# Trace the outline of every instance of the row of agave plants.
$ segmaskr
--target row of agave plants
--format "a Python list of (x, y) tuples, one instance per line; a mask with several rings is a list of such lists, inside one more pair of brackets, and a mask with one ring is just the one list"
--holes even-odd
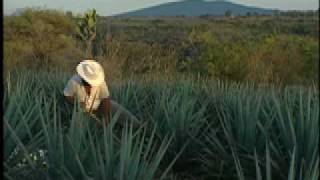
[(113, 114), (112, 122), (106, 127), (97, 127), (93, 119), (84, 114), (77, 104), (73, 106), (65, 102), (62, 95), (62, 90), (70, 75), (65, 73), (37, 73), (30, 71), (7, 73), (4, 83), (4, 135), (4, 175), (6, 179), (104, 179), (256, 179), (297, 179), (306, 180), (319, 178), (319, 90), (314, 87), (266, 87), (262, 88), (250, 83), (237, 83), (195, 78), (183, 78), (167, 81), (142, 79), (128, 79), (110, 83), (111, 98), (117, 101), (136, 115), (143, 125), (134, 129), (129, 122), (124, 128), (117, 124), (117, 114)]

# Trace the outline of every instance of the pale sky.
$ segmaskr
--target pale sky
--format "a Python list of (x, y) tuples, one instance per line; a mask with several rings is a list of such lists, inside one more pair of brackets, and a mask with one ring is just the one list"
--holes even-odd
[[(75, 13), (80, 13), (86, 11), (84, 10), (95, 8), (99, 14), (104, 15), (111, 15), (129, 11), (160, 4), (168, 2), (182, 1), (180, 0), (3, 0), (4, 10), (4, 14), (10, 14), (16, 10), (16, 8), (34, 7), (38, 7), (64, 10), (62, 11), (70, 10)], [(314, 10), (318, 9), (319, 5), (318, 0), (229, 0), (229, 1), (240, 4), (250, 6), (254, 6), (258, 7), (275, 9), (286, 10)]]

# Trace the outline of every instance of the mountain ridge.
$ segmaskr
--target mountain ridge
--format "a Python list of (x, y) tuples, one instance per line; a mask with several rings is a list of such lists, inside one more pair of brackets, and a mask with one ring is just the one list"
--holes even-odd
[(246, 15), (247, 13), (268, 14), (272, 14), (276, 9), (259, 8), (259, 7), (243, 5), (224, 0), (207, 1), (201, 0), (183, 0), (185, 1), (171, 2), (144, 8), (128, 12), (115, 15), (114, 16), (122, 17), (139, 16), (197, 16), (206, 15), (221, 16), (225, 15), (225, 11), (231, 11), (233, 15)]

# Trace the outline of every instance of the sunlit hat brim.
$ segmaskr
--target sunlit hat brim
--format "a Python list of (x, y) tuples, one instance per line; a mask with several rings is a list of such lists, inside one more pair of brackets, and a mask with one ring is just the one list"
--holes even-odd
[(80, 62), (76, 68), (76, 70), (80, 77), (84, 79), (86, 81), (91, 85), (93, 86), (97, 86), (105, 82), (105, 78), (104, 71), (101, 65), (97, 62), (93, 60), (85, 60), (81, 62)]

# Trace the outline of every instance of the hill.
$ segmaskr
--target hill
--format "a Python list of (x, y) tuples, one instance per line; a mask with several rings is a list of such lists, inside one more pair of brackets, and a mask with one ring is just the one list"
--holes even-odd
[(197, 0), (185, 0), (185, 1), (165, 3), (163, 4), (146, 8), (117, 15), (118, 16), (126, 17), (135, 16), (195, 16), (206, 15), (223, 16), (228, 10), (232, 12), (232, 15), (246, 15), (247, 13), (268, 14), (272, 14), (275, 10), (248, 6), (237, 4), (230, 2), (222, 0), (211, 1)]

